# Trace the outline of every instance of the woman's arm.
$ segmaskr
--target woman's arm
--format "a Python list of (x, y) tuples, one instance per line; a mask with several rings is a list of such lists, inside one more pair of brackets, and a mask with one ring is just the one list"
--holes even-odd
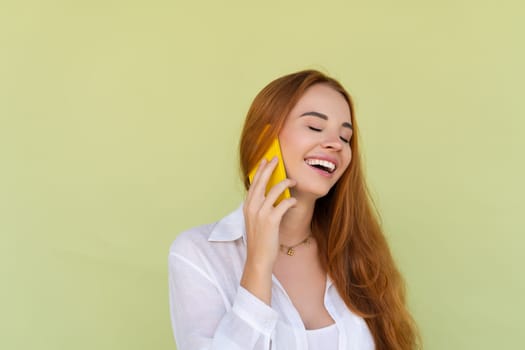
[(279, 250), (279, 226), (286, 211), (296, 204), (296, 199), (292, 197), (284, 200), (274, 207), (274, 203), (284, 190), (295, 185), (295, 180), (286, 179), (277, 184), (265, 195), (266, 188), (271, 175), (277, 166), (278, 158), (274, 157), (269, 163), (264, 158), (261, 162), (250, 186), (243, 209), (245, 220), (247, 240), (247, 257), (241, 281), (241, 285), (269, 306), (271, 301), (272, 272)]

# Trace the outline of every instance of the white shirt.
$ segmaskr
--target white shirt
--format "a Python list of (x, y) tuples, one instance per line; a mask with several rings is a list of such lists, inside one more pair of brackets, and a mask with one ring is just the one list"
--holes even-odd
[(306, 330), (308, 347), (309, 350), (338, 350), (338, 332), (336, 324), (334, 324), (329, 326), (322, 328), (314, 330)]
[[(173, 330), (178, 350), (237, 350), (313, 350), (309, 346), (308, 333), (297, 310), (279, 281), (273, 276), (271, 308), (240, 285), (240, 281), (246, 257), (246, 236), (242, 204), (237, 210), (215, 223), (194, 228), (180, 234), (170, 248), (169, 261), (170, 312)], [(337, 332), (337, 350), (363, 350), (374, 349), (373, 339), (365, 321), (349, 310), (328, 277), (325, 292), (324, 304), (329, 314), (334, 319)]]

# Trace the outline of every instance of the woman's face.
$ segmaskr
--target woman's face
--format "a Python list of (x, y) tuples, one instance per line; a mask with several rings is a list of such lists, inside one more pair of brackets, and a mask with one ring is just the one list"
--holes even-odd
[(353, 134), (352, 130), (350, 108), (343, 96), (337, 91), (327, 85), (318, 84), (309, 88), (296, 104), (288, 116), (279, 136), (284, 162), (288, 177), (297, 181), (297, 185), (292, 190), (293, 196), (312, 196), (316, 199), (326, 195), (341, 176), (350, 163), (351, 159), (351, 150), (349, 142)]

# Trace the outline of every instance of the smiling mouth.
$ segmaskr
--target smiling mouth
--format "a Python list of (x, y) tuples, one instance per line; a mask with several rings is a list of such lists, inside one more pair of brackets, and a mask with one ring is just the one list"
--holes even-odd
[(336, 165), (332, 162), (326, 160), (316, 159), (306, 159), (305, 162), (310, 166), (321, 170), (331, 174), (332, 173), (336, 170)]

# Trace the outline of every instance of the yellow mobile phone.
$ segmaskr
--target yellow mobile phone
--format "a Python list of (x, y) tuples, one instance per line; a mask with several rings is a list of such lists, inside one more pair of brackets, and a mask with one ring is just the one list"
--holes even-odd
[[(268, 182), (265, 193), (267, 194), (273, 186), (285, 179), (286, 179), (286, 173), (282, 155), (278, 138), (276, 137), (272, 142), (270, 146), (263, 156), (268, 162), (272, 160), (276, 155), (278, 159), (278, 163)], [(283, 199), (290, 198), (290, 192), (288, 188), (283, 191), (274, 204), (274, 206), (279, 204)], [(249, 176), (250, 183), (252, 183), (255, 174), (258, 167), (259, 163), (250, 171)]]

